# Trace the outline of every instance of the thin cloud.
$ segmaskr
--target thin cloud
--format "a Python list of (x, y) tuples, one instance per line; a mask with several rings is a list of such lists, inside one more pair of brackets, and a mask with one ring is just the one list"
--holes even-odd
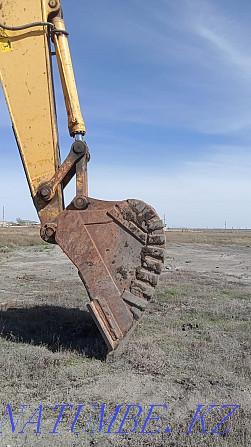
[[(207, 42), (215, 52), (215, 57), (218, 52), (221, 57), (217, 63), (229, 65), (238, 70), (236, 73), (240, 81), (240, 73), (239, 69), (241, 68), (243, 76), (243, 68), (249, 76), (251, 72), (251, 61), (249, 45), (246, 43), (250, 41), (250, 32), (248, 28), (244, 30), (234, 18), (230, 9), (228, 15), (220, 9), (219, 4), (214, 3), (210, 3), (205, 0), (185, 0), (187, 14), (184, 15), (187, 18), (186, 25), (190, 32), (196, 34)], [(235, 74), (231, 72), (232, 77)], [(241, 76), (241, 83), (243, 80)]]
[[(105, 17), (96, 31), (98, 37), (102, 36), (109, 47), (109, 42), (132, 56), (127, 62), (130, 73), (124, 89), (119, 80), (120, 73), (116, 74), (116, 66), (111, 68), (113, 82), (88, 86), (88, 93), (79, 93), (87, 105), (87, 117), (102, 121), (140, 124), (166, 128), (177, 128), (195, 131), (207, 134), (221, 134), (250, 131), (251, 123), (250, 99), (251, 91), (250, 76), (251, 64), (247, 47), (243, 49), (243, 42), (250, 31), (244, 30), (214, 2), (210, 3), (205, 1), (189, 0), (170, 2), (159, 0), (157, 8), (153, 6), (153, 1), (149, 0), (139, 7), (138, 1), (132, 0), (122, 14), (118, 6), (110, 24)], [(109, 67), (102, 66), (108, 80), (109, 78)], [(128, 14), (133, 11), (133, 18)], [(147, 76), (148, 68), (151, 74)]]

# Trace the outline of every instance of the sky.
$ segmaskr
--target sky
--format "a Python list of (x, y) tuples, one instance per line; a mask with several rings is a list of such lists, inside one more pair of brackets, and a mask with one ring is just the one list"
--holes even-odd
[[(251, 33), (250, 23), (251, 2), (230, 0), (119, 0), (88, 0), (78, 1), (62, 0), (66, 27), (70, 34), (69, 41), (82, 110), (87, 129), (86, 139), (91, 153), (89, 168), (89, 196), (106, 200), (141, 199), (153, 206), (169, 227), (222, 228), (251, 228), (250, 192), (251, 188), (251, 53), (250, 49)], [(0, 98), (0, 221), (2, 207), (5, 206), (5, 218), (9, 221), (19, 218), (38, 220), (31, 198), (11, 127), (8, 111), (1, 90)], [(56, 64), (54, 69), (61, 152), (62, 161), (67, 155), (72, 142), (68, 134), (66, 114)], [(66, 205), (74, 196), (74, 182), (66, 190)]]

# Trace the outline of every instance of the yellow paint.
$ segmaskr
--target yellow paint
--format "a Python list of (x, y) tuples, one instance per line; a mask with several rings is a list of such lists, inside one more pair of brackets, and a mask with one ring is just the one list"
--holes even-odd
[[(8, 31), (14, 50), (8, 53), (8, 57), (0, 51), (0, 79), (8, 106), (20, 153), (33, 199), (36, 198), (37, 192), (40, 185), (49, 181), (60, 165), (60, 160), (57, 125), (52, 80), (50, 51), (47, 36), (47, 27), (42, 26), (19, 31)], [(48, 0), (9, 0), (2, 2), (0, 13), (0, 23), (2, 19), (10, 26), (17, 26), (32, 22), (47, 21), (50, 11), (48, 7)], [(54, 219), (63, 209), (62, 191), (59, 187), (54, 201), (45, 206), (35, 200), (35, 204), (42, 223)], [(19, 197), (19, 191), (17, 191), (17, 200), (23, 199)]]
[[(51, 58), (46, 25), (22, 30), (6, 32), (0, 27), (0, 79), (8, 106), (17, 142), (34, 202), (40, 219), (42, 223), (54, 220), (64, 208), (61, 187), (58, 187), (54, 200), (46, 204), (37, 198), (38, 190), (42, 184), (48, 183), (57, 171), (61, 163), (58, 142), (58, 135), (51, 67)], [(57, 57), (68, 117), (69, 134), (73, 136), (77, 133), (85, 134), (85, 126), (81, 112), (71, 59), (67, 36), (63, 34), (55, 34), (54, 40)], [(49, 7), (49, 0), (9, 0), (1, 3), (0, 20), (12, 27), (35, 22), (45, 22), (52, 21), (58, 30), (65, 30), (64, 20), (57, 14), (61, 7), (60, 0), (57, 1), (57, 9)], [(2, 53), (9, 52), (8, 58)]]
[(13, 46), (9, 36), (8, 32), (2, 28), (0, 28), (0, 50), (2, 53), (6, 53), (13, 50)]

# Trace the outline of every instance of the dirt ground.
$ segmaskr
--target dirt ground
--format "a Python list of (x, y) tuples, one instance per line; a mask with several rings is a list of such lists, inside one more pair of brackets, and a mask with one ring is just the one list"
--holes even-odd
[[(37, 229), (27, 230), (0, 229), (0, 433), (1, 446), (128, 446), (251, 446), (250, 418), (251, 414), (250, 334), (251, 296), (251, 231), (237, 232), (193, 232), (189, 236), (180, 232), (167, 232), (167, 251), (165, 263), (156, 294), (139, 325), (121, 354), (114, 360), (105, 360), (106, 348), (86, 308), (88, 297), (75, 268), (57, 246), (41, 244)], [(130, 409), (129, 417), (136, 416), (142, 406), (135, 431), (130, 433), (117, 433), (128, 405), (139, 405)], [(108, 434), (109, 421), (99, 434), (99, 422), (95, 424), (101, 405), (105, 405), (105, 420), (121, 404), (119, 414)], [(212, 405), (217, 405), (204, 417), (206, 433), (202, 433), (201, 420), (197, 421), (187, 434), (198, 405), (205, 405), (204, 412)], [(26, 405), (13, 434), (8, 415), (3, 422), (6, 405), (11, 405), (15, 424), (21, 411), (22, 405)], [(160, 426), (159, 433), (141, 433), (151, 405), (158, 405), (150, 416), (160, 420), (149, 420), (144, 431), (155, 432)], [(61, 408), (53, 409), (56, 405), (73, 405), (66, 408), (55, 433), (51, 434)], [(216, 426), (234, 407), (221, 407), (225, 405), (240, 406), (216, 431)], [(71, 433), (71, 427), (79, 405), (84, 405), (74, 429), (77, 433)], [(133, 430), (136, 421), (127, 420), (122, 428), (124, 432)], [(40, 433), (36, 434), (39, 425), (25, 422), (38, 422), (41, 415)], [(230, 426), (228, 434), (212, 433), (212, 431), (226, 432)], [(40, 411), (31, 419), (40, 405)], [(92, 418), (87, 428), (91, 413)]]

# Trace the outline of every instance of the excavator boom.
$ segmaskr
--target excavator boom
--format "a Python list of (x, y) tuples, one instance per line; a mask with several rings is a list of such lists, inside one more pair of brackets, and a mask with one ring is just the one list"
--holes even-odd
[[(62, 8), (59, 0), (2, 0), (0, 12), (0, 77), (12, 122), (13, 128), (32, 196), (41, 224), (41, 237), (49, 243), (58, 244), (75, 265), (86, 288), (90, 299), (89, 309), (107, 345), (109, 351), (114, 351), (137, 324), (154, 292), (164, 262), (165, 240), (162, 222), (154, 209), (142, 201), (131, 199), (118, 202), (102, 201), (88, 197), (87, 176), (87, 165), (90, 158), (88, 146), (83, 139), (86, 131), (81, 112), (68, 43), (68, 36), (63, 19)], [(67, 112), (69, 133), (74, 139), (69, 154), (62, 164), (60, 159), (52, 67), (52, 45), (54, 45)], [(64, 206), (63, 189), (74, 176), (76, 177), (76, 194), (69, 206)]]

